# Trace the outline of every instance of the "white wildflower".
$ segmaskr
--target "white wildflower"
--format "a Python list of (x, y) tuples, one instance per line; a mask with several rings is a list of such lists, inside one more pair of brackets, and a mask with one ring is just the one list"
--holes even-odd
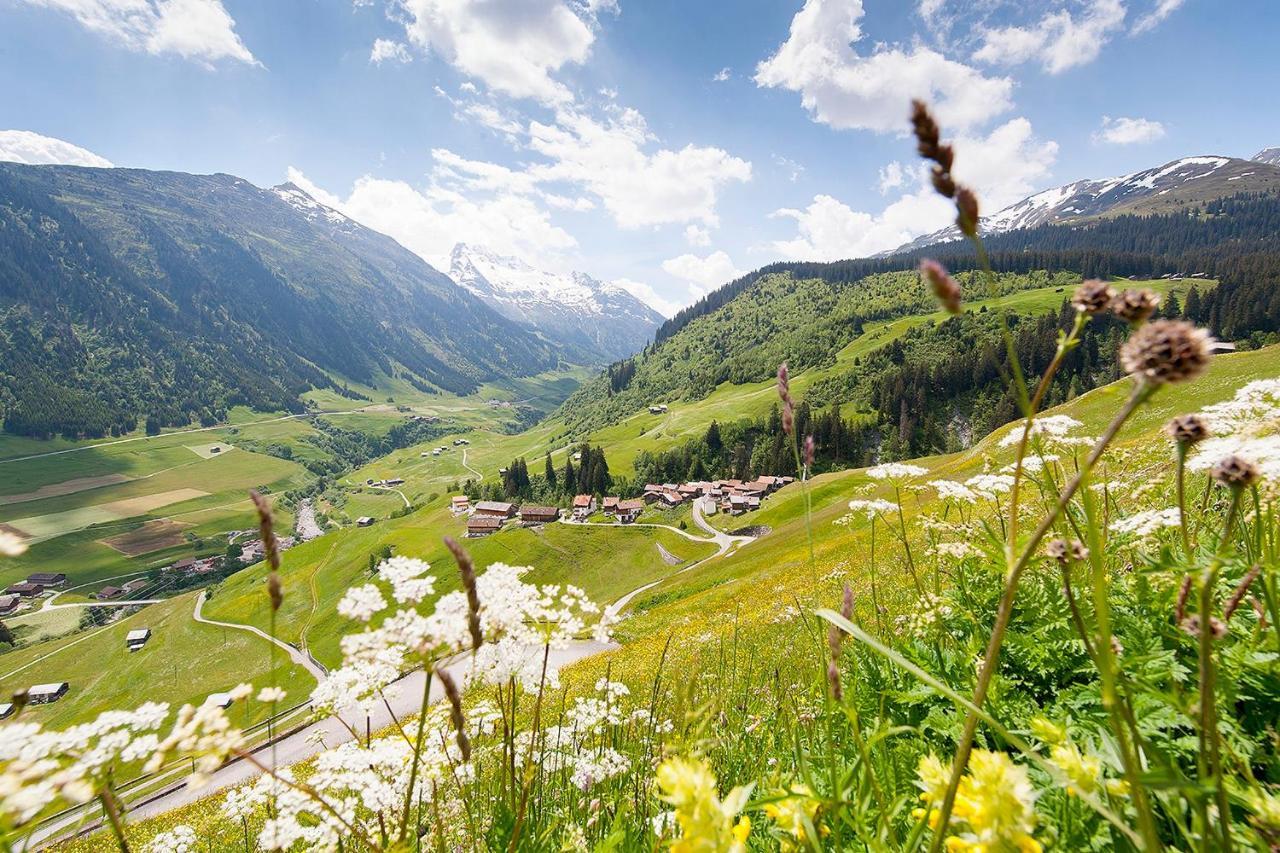
[(1178, 507), (1171, 507), (1163, 509), (1143, 511), (1129, 517), (1115, 521), (1110, 526), (1111, 532), (1119, 534), (1130, 534), (1140, 539), (1144, 539), (1153, 535), (1163, 528), (1176, 527), (1180, 524), (1180, 513)]
[(338, 604), (337, 609), (340, 615), (349, 619), (355, 619), (366, 622), (374, 615), (384, 609), (387, 605), (381, 591), (374, 584), (366, 584), (348, 589)]
[(416, 559), (397, 556), (384, 561), (378, 568), (378, 573), (392, 585), (393, 596), (399, 604), (418, 603), (434, 592), (434, 577), (425, 576), (430, 567), (426, 562)]
[(898, 507), (897, 503), (882, 499), (855, 499), (848, 502), (848, 507), (854, 513), (863, 513), (868, 520), (874, 518), (878, 515), (897, 511)]
[[(1063, 443), (1070, 431), (1081, 426), (1081, 422), (1067, 415), (1050, 415), (1037, 418), (1032, 422), (1030, 434), (1031, 439), (1038, 439), (1046, 444)], [(1019, 421), (999, 442), (999, 446), (1006, 448), (1019, 445), (1025, 428), (1025, 421)]]
[(926, 474), (928, 470), (919, 466), (903, 463), (890, 462), (874, 466), (867, 469), (866, 474), (873, 479), (880, 480), (899, 481)]
[(1014, 479), (1011, 475), (999, 474), (978, 474), (965, 481), (966, 485), (982, 498), (993, 499), (998, 495), (1012, 490)]
[(198, 838), (195, 830), (187, 825), (177, 825), (171, 830), (157, 834), (143, 849), (147, 853), (191, 853), (197, 849)]
[(951, 500), (971, 504), (976, 502), (979, 497), (974, 491), (964, 484), (948, 480), (935, 480), (928, 483), (938, 492), (939, 497), (944, 500)]
[(272, 703), (282, 701), (286, 696), (286, 692), (283, 688), (277, 687), (264, 687), (259, 692), (257, 696), (257, 701), (263, 703)]

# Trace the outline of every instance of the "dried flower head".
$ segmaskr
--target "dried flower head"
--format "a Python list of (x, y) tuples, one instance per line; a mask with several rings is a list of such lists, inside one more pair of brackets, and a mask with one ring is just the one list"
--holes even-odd
[(269, 574), (267, 580), (267, 587), (271, 605), (273, 611), (278, 611), (282, 605), (283, 599), (283, 594), (282, 583), (279, 574), (273, 570)]
[(958, 314), (961, 310), (962, 289), (939, 262), (929, 259), (921, 260), (919, 270), (921, 275), (929, 284), (935, 296), (947, 311), (953, 314)]
[(1142, 289), (1128, 289), (1122, 292), (1112, 300), (1111, 309), (1117, 316), (1132, 325), (1137, 326), (1149, 319), (1161, 302), (1159, 295), (1149, 289)]
[(956, 192), (957, 217), (956, 222), (958, 228), (966, 235), (972, 237), (976, 235), (979, 221), (979, 204), (975, 193), (967, 187), (959, 187)]
[(815, 441), (812, 435), (807, 435), (804, 442), (803, 451), (804, 464), (806, 469), (811, 468), (814, 462), (816, 453), (816, 448)]
[[(1182, 619), (1179, 626), (1182, 631), (1193, 637), (1200, 638), (1201, 630), (1201, 619), (1199, 614), (1192, 614)], [(1219, 639), (1226, 635), (1228, 626), (1216, 617), (1211, 616), (1209, 620), (1211, 636), (1215, 639)]]
[(793, 402), (789, 389), (789, 369), (785, 362), (779, 365), (777, 376), (777, 388), (782, 407), (781, 415), (783, 431), (787, 435), (792, 435), (794, 428), (794, 415)]
[(1195, 445), (1209, 436), (1210, 432), (1207, 422), (1200, 415), (1192, 413), (1175, 417), (1166, 424), (1165, 431), (1171, 440), (1178, 444), (1188, 446)]
[(445, 667), (436, 667), (435, 674), (441, 684), (449, 703), (451, 720), (454, 727), (458, 746), (464, 762), (470, 760), (471, 747), (467, 732), (467, 727), (463, 711), (461, 694), (455, 680)]
[(911, 119), (917, 142), (917, 150), (921, 157), (935, 161), (949, 172), (951, 165), (951, 154), (949, 145), (944, 155), (940, 141), (940, 129), (923, 101), (917, 99), (912, 101), (912, 110)]
[(1058, 538), (1049, 542), (1046, 547), (1046, 556), (1062, 564), (1067, 564), (1071, 562), (1080, 562), (1086, 560), (1089, 555), (1088, 549), (1077, 539), (1067, 540), (1063, 538)]
[(1186, 321), (1162, 319), (1146, 324), (1135, 331), (1120, 350), (1121, 363), (1126, 372), (1138, 378), (1155, 383), (1175, 383), (1190, 380), (1199, 375), (1208, 366), (1212, 339), (1208, 332)]
[(1095, 315), (1104, 311), (1109, 307), (1115, 296), (1114, 290), (1105, 282), (1095, 279), (1091, 279), (1083, 282), (1079, 285), (1071, 297), (1071, 301), (1076, 310), (1084, 314)]
[(1253, 463), (1241, 457), (1234, 455), (1230, 455), (1217, 462), (1211, 470), (1211, 477), (1221, 485), (1234, 489), (1243, 488), (1254, 484), (1259, 479), (1259, 471)]
[(468, 604), (468, 629), (472, 642), (473, 650), (477, 649), (484, 643), (480, 620), (480, 602), (474, 564), (468, 552), (454, 538), (445, 536), (443, 541), (458, 565)]
[(1245, 575), (1237, 586), (1223, 611), (1224, 621), (1229, 621), (1242, 602), (1250, 587), (1260, 574), (1262, 567), (1260, 563), (1255, 563)]
[(278, 545), (273, 530), (272, 508), (266, 498), (255, 490), (250, 492), (250, 496), (258, 516), (260, 537), (262, 542), (266, 561), (273, 571), (278, 570), (280, 563)]

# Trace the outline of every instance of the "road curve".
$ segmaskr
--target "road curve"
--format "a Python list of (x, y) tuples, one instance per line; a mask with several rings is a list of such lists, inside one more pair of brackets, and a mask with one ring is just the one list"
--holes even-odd
[(194, 621), (205, 624), (226, 628), (250, 632), (267, 641), (276, 645), (287, 653), (294, 663), (306, 669), (318, 682), (324, 680), (326, 673), (311, 658), (300, 650), (277, 638), (272, 637), (254, 626), (238, 623), (230, 623), (207, 619), (202, 614), (202, 608), (206, 598), (206, 591), (202, 590), (196, 599), (193, 615)]

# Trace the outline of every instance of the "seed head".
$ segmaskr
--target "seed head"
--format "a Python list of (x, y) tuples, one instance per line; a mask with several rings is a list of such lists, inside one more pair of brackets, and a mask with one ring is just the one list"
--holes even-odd
[(1208, 332), (1186, 321), (1162, 319), (1151, 322), (1137, 329), (1119, 351), (1121, 363), (1126, 372), (1138, 378), (1155, 383), (1175, 383), (1190, 380), (1199, 375), (1208, 365), (1212, 339)]
[(1221, 485), (1235, 489), (1243, 488), (1253, 484), (1259, 479), (1259, 471), (1253, 463), (1236, 455), (1230, 455), (1218, 461), (1211, 470), (1211, 477)]
[(1238, 585), (1223, 611), (1224, 619), (1229, 621), (1234, 613), (1241, 603), (1253, 582), (1257, 579), (1261, 571), (1261, 563), (1255, 563), (1242, 579)]
[(935, 296), (947, 311), (953, 314), (958, 314), (961, 310), (962, 289), (939, 262), (929, 259), (921, 260), (919, 271), (921, 275), (929, 284)]
[(443, 541), (454, 557), (459, 569), (461, 578), (468, 602), (468, 626), (474, 649), (478, 649), (484, 642), (479, 615), (480, 607), (474, 564), (467, 551), (454, 538), (446, 536)]
[(274, 569), (268, 574), (267, 585), (272, 611), (278, 611), (282, 605), (283, 599), (283, 594), (282, 583), (279, 575)]
[(777, 388), (782, 407), (781, 417), (783, 430), (786, 435), (792, 435), (794, 428), (794, 421), (793, 402), (789, 390), (789, 370), (785, 362), (779, 366), (777, 374)]
[(1127, 289), (1114, 298), (1111, 304), (1112, 311), (1121, 319), (1133, 326), (1141, 325), (1152, 315), (1160, 303), (1160, 296), (1151, 290), (1145, 288), (1141, 289)]
[(464, 763), (470, 760), (471, 749), (465, 719), (463, 714), (462, 701), (459, 689), (454, 679), (444, 667), (435, 667), (435, 676), (440, 681), (449, 703), (451, 720), (455, 729), (457, 743)]
[(272, 570), (278, 570), (280, 562), (278, 547), (273, 531), (272, 509), (267, 499), (256, 491), (250, 491), (250, 496), (258, 516), (260, 536), (263, 546), (266, 560)]
[(811, 468), (814, 462), (816, 450), (815, 442), (812, 435), (808, 435), (805, 439), (803, 451), (804, 461), (806, 468)]
[(1102, 281), (1095, 279), (1083, 281), (1077, 288), (1071, 298), (1071, 302), (1078, 312), (1093, 315), (1099, 314), (1108, 308), (1115, 296), (1114, 291), (1109, 285)]
[(957, 219), (956, 223), (959, 229), (966, 235), (971, 237), (976, 236), (979, 220), (979, 202), (973, 191), (966, 187), (959, 187), (956, 192)]
[[(941, 156), (940, 151), (940, 129), (923, 101), (917, 99), (912, 101), (912, 112), (911, 119), (918, 146), (918, 151), (921, 157), (937, 162)], [(945, 165), (950, 168), (950, 161)]]
[(1049, 542), (1046, 546), (1046, 552), (1047, 556), (1064, 565), (1074, 562), (1081, 562), (1088, 558), (1090, 552), (1078, 539), (1067, 540), (1060, 537)]
[(1184, 576), (1180, 586), (1175, 608), (1175, 621), (1180, 624), (1184, 621), (1186, 607), (1192, 587), (1192, 577), (1188, 574)]
[(943, 167), (936, 165), (931, 169), (931, 181), (936, 191), (941, 195), (948, 198), (955, 198), (957, 187), (954, 180), (951, 175), (949, 170), (941, 168)]
[[(1190, 636), (1198, 638), (1201, 633), (1201, 619), (1199, 614), (1191, 614), (1182, 620), (1179, 627)], [(1216, 617), (1210, 616), (1209, 622), (1211, 636), (1215, 639), (1221, 639), (1227, 632), (1227, 625)]]
[(1174, 418), (1166, 424), (1165, 431), (1169, 438), (1177, 444), (1187, 446), (1195, 445), (1209, 436), (1210, 432), (1207, 422), (1197, 414), (1185, 414)]

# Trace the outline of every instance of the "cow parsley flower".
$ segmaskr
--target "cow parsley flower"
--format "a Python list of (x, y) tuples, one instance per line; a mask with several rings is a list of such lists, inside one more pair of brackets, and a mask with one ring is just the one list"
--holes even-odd
[(168, 831), (157, 834), (143, 849), (147, 853), (191, 853), (197, 849), (198, 839), (196, 831), (188, 825), (180, 824)]
[(340, 615), (346, 618), (367, 622), (377, 613), (386, 608), (387, 603), (378, 587), (372, 584), (366, 584), (349, 588), (337, 605), (337, 610)]
[(873, 479), (878, 480), (899, 481), (927, 474), (927, 469), (922, 467), (905, 463), (890, 462), (871, 467), (866, 470), (866, 474)]
[[(1036, 418), (1031, 424), (1030, 439), (1040, 441), (1048, 445), (1062, 442), (1072, 430), (1082, 426), (1081, 422), (1067, 415), (1049, 415)], [(1014, 447), (1020, 443), (1026, 422), (1018, 422), (999, 442), (999, 446), (1003, 448)]]
[(1163, 509), (1143, 511), (1129, 517), (1115, 521), (1110, 526), (1110, 530), (1114, 533), (1131, 535), (1139, 539), (1145, 539), (1154, 535), (1164, 528), (1177, 527), (1180, 523), (1180, 511), (1176, 506)]
[(975, 494), (987, 499), (994, 499), (997, 495), (1005, 493), (1012, 489), (1014, 479), (1011, 475), (1001, 474), (978, 474), (965, 481), (965, 485), (969, 487)]

